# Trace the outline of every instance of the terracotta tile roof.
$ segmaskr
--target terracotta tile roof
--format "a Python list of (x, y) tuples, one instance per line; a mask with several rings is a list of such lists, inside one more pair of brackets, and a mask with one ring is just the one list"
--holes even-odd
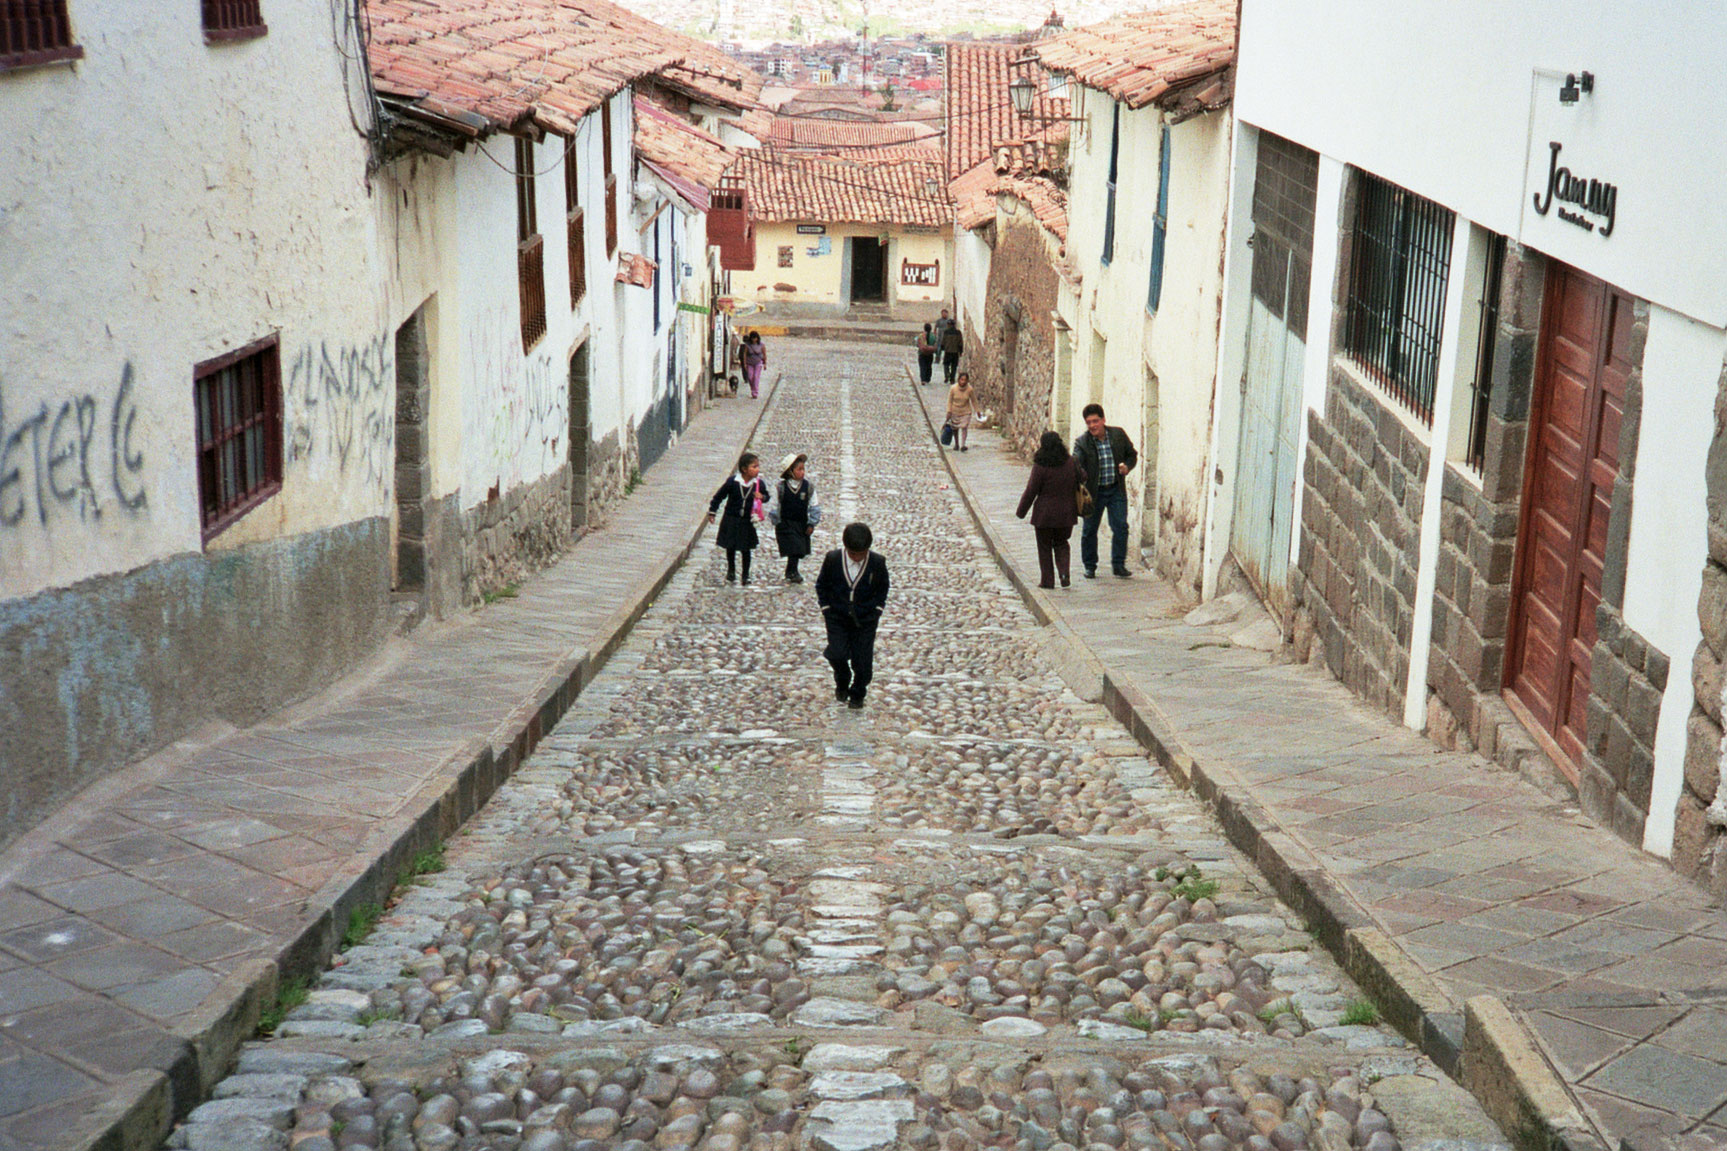
[(637, 149), (645, 160), (710, 191), (716, 188), (733, 157), (732, 152), (712, 136), (644, 97), (636, 96), (635, 101), (634, 139)]
[(772, 123), (771, 140), (776, 146), (809, 150), (840, 149), (846, 150), (867, 149), (931, 139), (937, 135), (936, 129), (927, 123), (908, 121), (846, 121), (777, 116)]
[(657, 265), (654, 260), (644, 255), (626, 252), (619, 255), (619, 266), (615, 276), (615, 282), (646, 288), (653, 287)]
[(956, 178), (991, 156), (996, 145), (1036, 135), (1065, 135), (1066, 125), (1032, 117), (1020, 118), (1012, 107), (1008, 84), (1022, 71), (1036, 83), (1032, 113), (1042, 117), (1067, 117), (1070, 113), (1067, 98), (1048, 95), (1046, 78), (1036, 68), (1011, 70), (1009, 64), (1025, 52), (1024, 44), (949, 42), (945, 50), (946, 108), (946, 159), (949, 178)]
[(993, 160), (985, 160), (951, 181), (948, 186), (949, 195), (954, 204), (956, 225), (969, 230), (983, 227), (995, 219), (995, 197), (991, 189), (998, 177)]
[(996, 219), (996, 196), (1003, 194), (1015, 196), (1030, 207), (1038, 221), (1065, 245), (1068, 225), (1066, 192), (1053, 177), (1064, 165), (1058, 147), (1039, 140), (1001, 146), (993, 155), (950, 183), (949, 192), (955, 204), (956, 223), (968, 229), (983, 227)]
[(1235, 48), (1235, 0), (1194, 0), (1188, 3), (1127, 15), (1076, 30), (1032, 45), (1037, 56), (1048, 69), (1070, 75), (1081, 85), (1103, 91), (1135, 110), (1152, 103), (1188, 115), (1226, 105), (1231, 97)]
[[(766, 146), (741, 152), (734, 170), (746, 183), (752, 217), (766, 221), (851, 222), (945, 227), (952, 223), (952, 210), (941, 190), (944, 181), (940, 152), (924, 148), (920, 156), (870, 161), (793, 152)], [(932, 181), (937, 191), (932, 196), (926, 186)]]
[(1067, 196), (1065, 191), (1048, 178), (997, 176), (989, 189), (992, 197), (1003, 194), (1014, 196), (1028, 205), (1039, 223), (1054, 235), (1065, 248), (1068, 232)]
[(529, 124), (566, 135), (601, 102), (642, 77), (659, 74), (664, 83), (702, 99), (737, 108), (754, 107), (761, 90), (761, 80), (711, 46), (665, 28), (605, 0), (365, 0), (373, 34), (369, 53), (376, 87), (390, 105), (409, 116), (470, 137)]

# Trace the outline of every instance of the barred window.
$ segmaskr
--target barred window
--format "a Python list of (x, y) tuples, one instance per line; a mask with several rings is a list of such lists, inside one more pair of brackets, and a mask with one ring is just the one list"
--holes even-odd
[(282, 399), (278, 338), (272, 336), (194, 367), (194, 378), (202, 538), (207, 542), (282, 487)]
[(83, 57), (83, 49), (73, 43), (67, 0), (0, 0), (0, 70)]
[(206, 42), (248, 39), (265, 35), (267, 31), (261, 9), (261, 0), (202, 0), (203, 25)]
[(1344, 335), (1344, 348), (1397, 399), (1424, 422), (1431, 424), (1455, 215), (1450, 210), (1362, 171), (1359, 175)]

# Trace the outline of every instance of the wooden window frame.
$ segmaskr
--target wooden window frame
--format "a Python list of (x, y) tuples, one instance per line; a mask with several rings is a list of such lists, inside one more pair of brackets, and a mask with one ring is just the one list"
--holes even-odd
[(608, 258), (616, 256), (619, 232), (617, 193), (618, 178), (614, 168), (613, 148), (614, 144), (612, 108), (608, 100), (601, 105), (602, 148), (605, 190), (606, 230), (606, 249)]
[(522, 345), (524, 354), (546, 335), (547, 325), (543, 237), (538, 233), (533, 139), (518, 136), (515, 140), (515, 171), (513, 175), (517, 208), (517, 263)]
[[(207, 543), (283, 488), (283, 402), (278, 335), (273, 334), (193, 366), (194, 427), (202, 540)], [(249, 398), (241, 393), (249, 381), (228, 371), (255, 361), (255, 394)], [(224, 389), (220, 383), (226, 378), (234, 381), (233, 387)], [(248, 482), (241, 478), (248, 473), (255, 477)]]
[(1104, 225), (1104, 232), (1100, 262), (1106, 266), (1113, 262), (1114, 252), (1119, 149), (1119, 134), (1121, 103), (1112, 101), (1112, 127), (1106, 197), (1106, 213)]
[(579, 177), (580, 173), (575, 137), (570, 137), (564, 156), (564, 177), (570, 305), (573, 311), (586, 295), (585, 244), (585, 220), (579, 194)]
[(85, 50), (73, 40), (67, 0), (0, 0), (0, 72), (82, 58)]
[(255, 39), (265, 36), (269, 30), (262, 16), (262, 0), (202, 0), (201, 5), (204, 36), (206, 44), (225, 43)]

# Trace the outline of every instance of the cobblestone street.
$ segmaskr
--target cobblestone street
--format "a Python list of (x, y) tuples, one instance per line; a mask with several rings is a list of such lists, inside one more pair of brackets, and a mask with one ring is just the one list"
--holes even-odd
[[(704, 543), (536, 753), (446, 848), (309, 991), (172, 1136), (168, 1146), (206, 1151), (260, 1148), (573, 1149), (920, 1148), (1477, 1149), (1503, 1141), (1474, 1100), (1372, 1018), (1371, 1006), (1233, 848), (1205, 807), (1171, 781), (1108, 714), (1067, 687), (1043, 632), (986, 552), (931, 443), (897, 349), (783, 340), (774, 352), (783, 380), (753, 444), (770, 479), (782, 454), (805, 450), (825, 513), (806, 578), (849, 520), (870, 522), (893, 576), (871, 693), (861, 712), (835, 701), (812, 586), (786, 584), (768, 531), (747, 588), (725, 583), (724, 556)], [(687, 494), (694, 507), (725, 477)]]

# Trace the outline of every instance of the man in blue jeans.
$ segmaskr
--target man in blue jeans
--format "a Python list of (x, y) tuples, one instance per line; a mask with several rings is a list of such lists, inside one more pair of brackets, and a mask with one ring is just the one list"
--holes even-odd
[(1090, 403), (1081, 411), (1088, 431), (1076, 440), (1073, 452), (1084, 474), (1086, 486), (1092, 497), (1094, 509), (1083, 520), (1081, 539), (1081, 559), (1086, 578), (1095, 578), (1098, 561), (1098, 537), (1101, 520), (1107, 512), (1111, 534), (1111, 568), (1115, 576), (1128, 579), (1132, 574), (1126, 563), (1128, 539), (1126, 477), (1137, 463), (1137, 453), (1131, 440), (1121, 428), (1107, 425), (1101, 404)]

